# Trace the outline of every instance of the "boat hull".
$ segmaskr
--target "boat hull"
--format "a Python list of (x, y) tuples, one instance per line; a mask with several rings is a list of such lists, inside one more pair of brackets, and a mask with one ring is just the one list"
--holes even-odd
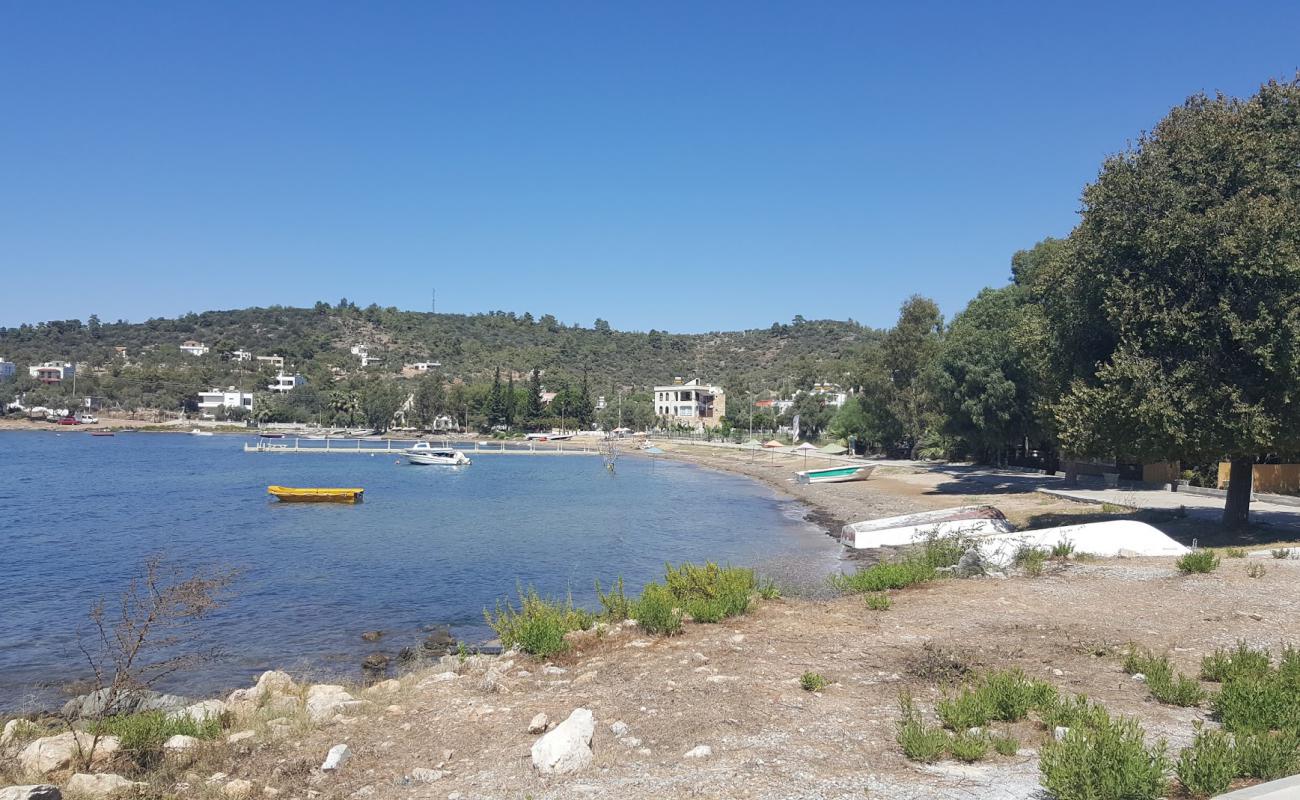
[(874, 465), (856, 466), (801, 471), (796, 472), (798, 482), (804, 484), (829, 483), (835, 483), (867, 480), (874, 470)]
[(298, 502), (302, 503), (323, 502), (354, 504), (362, 501), (364, 489), (360, 488), (301, 488), (277, 486), (268, 486), (268, 493), (282, 502)]
[(455, 451), (451, 453), (421, 453), (407, 452), (408, 462), (414, 465), (455, 466), (469, 465), (471, 461), (461, 451)]

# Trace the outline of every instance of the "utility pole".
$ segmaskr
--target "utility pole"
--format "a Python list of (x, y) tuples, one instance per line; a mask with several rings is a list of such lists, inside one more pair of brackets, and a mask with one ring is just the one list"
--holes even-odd
[(436, 314), (436, 289), (431, 289), (431, 314)]

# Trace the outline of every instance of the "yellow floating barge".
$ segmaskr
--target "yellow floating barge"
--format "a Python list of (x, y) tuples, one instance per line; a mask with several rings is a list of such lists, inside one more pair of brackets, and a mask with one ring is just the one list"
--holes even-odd
[(268, 487), (268, 493), (282, 502), (315, 502), (356, 503), (361, 501), (364, 492), (364, 488), (297, 488), (272, 485)]

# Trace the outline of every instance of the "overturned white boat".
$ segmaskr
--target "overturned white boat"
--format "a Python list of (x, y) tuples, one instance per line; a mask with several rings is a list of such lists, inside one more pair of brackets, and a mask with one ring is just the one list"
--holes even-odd
[(1097, 556), (1124, 556), (1141, 557), (1182, 556), (1191, 550), (1151, 525), (1134, 520), (1113, 520), (991, 535), (980, 538), (979, 546), (981, 555), (986, 561), (1003, 566), (1011, 565), (1017, 552), (1023, 549), (1049, 549), (1066, 542), (1077, 553), (1086, 553)]
[(1014, 529), (999, 509), (986, 505), (959, 507), (864, 521), (846, 525), (841, 529), (840, 541), (844, 546), (855, 549), (870, 549), (888, 546), (904, 546), (921, 541), (928, 537), (942, 537), (955, 535), (980, 536), (1010, 532)]
[(470, 459), (459, 450), (446, 446), (435, 446), (428, 442), (419, 442), (405, 451), (409, 463), (416, 465), (434, 465), (459, 466), (472, 464)]

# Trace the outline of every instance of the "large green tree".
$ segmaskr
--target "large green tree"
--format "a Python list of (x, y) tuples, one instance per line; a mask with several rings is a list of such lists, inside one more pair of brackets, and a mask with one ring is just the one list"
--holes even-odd
[(914, 458), (924, 437), (936, 423), (935, 402), (925, 378), (940, 350), (944, 319), (935, 301), (914, 294), (903, 303), (897, 323), (885, 336), (882, 347), (882, 364), (892, 386), (888, 400), (889, 410), (898, 422), (906, 446)]
[[(1194, 95), (1127, 150), (1105, 161), (1097, 181), (1085, 188), (1082, 221), (1071, 236), (1066, 255), (1033, 279), (1049, 304), (1045, 320), (1070, 355), (1059, 362), (1076, 364), (1076, 372), (1056, 411), (1062, 446), (1078, 454), (1115, 455), (1144, 460), (1228, 458), (1232, 476), (1223, 521), (1234, 527), (1248, 522), (1252, 465), (1259, 455), (1300, 449), (1300, 83), (1271, 81), (1249, 100)], [(1077, 369), (1092, 358), (1097, 367)], [(1052, 304), (1066, 313), (1051, 314)]]

